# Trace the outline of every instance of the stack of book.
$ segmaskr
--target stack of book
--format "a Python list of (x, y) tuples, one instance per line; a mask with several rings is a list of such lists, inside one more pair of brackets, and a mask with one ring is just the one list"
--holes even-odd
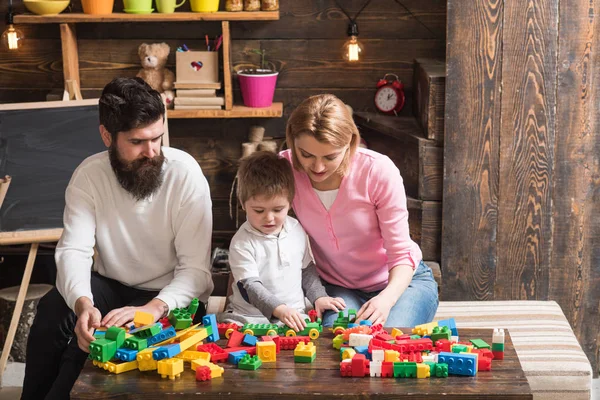
[(184, 110), (207, 109), (220, 110), (225, 104), (223, 96), (217, 96), (217, 90), (220, 89), (220, 85), (210, 84), (182, 83), (175, 82), (176, 95), (174, 101), (174, 110)]

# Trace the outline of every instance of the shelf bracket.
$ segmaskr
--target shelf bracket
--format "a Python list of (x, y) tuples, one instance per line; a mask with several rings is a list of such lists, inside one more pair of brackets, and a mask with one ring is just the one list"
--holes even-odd
[(65, 89), (65, 96), (69, 96), (69, 99), (75, 99), (80, 100), (82, 97), (80, 90), (79, 61), (75, 25), (72, 24), (60, 23), (61, 40), (63, 63), (63, 69)]

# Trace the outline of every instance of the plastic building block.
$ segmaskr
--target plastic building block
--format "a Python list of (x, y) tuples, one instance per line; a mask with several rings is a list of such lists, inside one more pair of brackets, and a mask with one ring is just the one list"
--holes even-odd
[(431, 339), (434, 343), (442, 339), (450, 340), (451, 336), (451, 329), (445, 326), (441, 327), (437, 326), (439, 327), (434, 327), (431, 335)]
[(303, 343), (308, 343), (310, 342), (310, 338), (306, 336), (296, 336), (294, 337), (281, 337), (279, 338), (280, 348), (282, 350), (291, 350), (295, 349), (298, 344), (298, 343), (302, 342)]
[(492, 359), (488, 357), (484, 357), (480, 355), (478, 357), (478, 371), (491, 371), (491, 365)]
[(257, 337), (254, 336), (249, 334), (245, 334), (243, 338), (242, 343), (243, 345), (252, 346), (256, 346), (258, 340)]
[(483, 340), (481, 339), (471, 339), (470, 341), (476, 349), (490, 349), (490, 345)]
[(94, 339), (98, 339), (105, 338), (106, 330), (104, 330), (96, 329), (93, 335), (96, 338)]
[(194, 360), (201, 359), (202, 359), (208, 362), (210, 361), (210, 354), (205, 352), (201, 352), (192, 350), (187, 350), (182, 352), (174, 357), (182, 359), (185, 362), (190, 362)]
[(492, 343), (492, 345), (491, 349), (493, 352), (496, 351), (504, 351), (504, 343)]
[(394, 375), (394, 363), (388, 362), (383, 362), (381, 366), (381, 377), (393, 377)]
[(152, 337), (156, 335), (160, 332), (162, 331), (162, 324), (158, 323), (154, 323), (156, 324), (148, 325), (130, 330), (129, 333), (136, 336), (136, 337), (143, 338), (148, 338)]
[(228, 357), (228, 353), (223, 349), (214, 343), (206, 343), (208, 344), (198, 345), (196, 349), (197, 351), (206, 352), (210, 353), (212, 362), (226, 361)]
[(187, 312), (187, 309), (174, 308), (176, 309), (171, 310), (168, 317), (171, 324), (176, 330), (186, 329), (192, 325), (192, 321), (191, 314)]
[(143, 338), (139, 338), (135, 336), (131, 336), (125, 339), (123, 346), (131, 350), (140, 351), (144, 349), (147, 348), (147, 339)]
[(342, 362), (340, 362), (340, 373), (342, 377), (352, 377), (352, 360), (350, 359), (345, 359), (347, 360), (342, 360)]
[(168, 315), (167, 317), (161, 318), (158, 322), (162, 325), (162, 329), (166, 329), (167, 328), (171, 325), (168, 319)]
[(504, 358), (504, 351), (492, 351), (494, 357), (492, 357), (496, 360), (503, 360)]
[(362, 325), (358, 325), (354, 327), (350, 327), (345, 330), (343, 334), (344, 340), (349, 340), (350, 335), (354, 333), (355, 334), (366, 334), (370, 335), (371, 331), (370, 327)]
[(245, 351), (252, 356), (256, 355), (256, 346), (252, 347), (248, 346), (240, 346), (242, 347), (229, 348), (223, 349), (224, 352), (228, 354), (232, 352), (241, 351)]
[(359, 325), (372, 326), (372, 322), (369, 320), (361, 320), (359, 323)]
[(417, 364), (412, 362), (395, 362), (389, 364), (393, 364), (393, 376), (399, 378), (417, 378)]
[(244, 356), (248, 354), (245, 350), (241, 350), (234, 352), (230, 352), (228, 356), (228, 362), (232, 364), (237, 365), (239, 362), (243, 357)]
[(211, 371), (209, 367), (207, 366), (201, 366), (196, 369), (196, 380), (199, 381), (203, 381), (210, 380), (211, 378)]
[(448, 365), (444, 363), (436, 363), (434, 369), (435, 370), (431, 372), (431, 376), (435, 376), (437, 377), (444, 378), (448, 377)]
[(375, 349), (377, 350), (372, 350), (371, 355), (372, 353), (372, 361), (375, 362), (383, 362), (385, 358), (385, 354), (384, 350), (380, 349)]
[(168, 344), (170, 345), (165, 345), (158, 348), (153, 351), (152, 355), (155, 360), (160, 360), (173, 357), (182, 352), (179, 344)]
[(341, 359), (343, 360), (348, 359), (352, 359), (356, 353), (356, 352), (354, 349), (350, 348), (342, 348), (341, 350), (340, 348), (341, 355)]
[(261, 336), (265, 335), (270, 336), (277, 336), (280, 332), (280, 327), (276, 324), (245, 324), (240, 330), (245, 334), (256, 336)]
[(118, 374), (129, 371), (133, 370), (138, 369), (138, 362), (134, 360), (135, 361), (124, 362), (118, 363), (108, 362), (102, 363), (94, 360), (93, 363), (95, 365), (106, 370), (111, 373)]
[(136, 360), (136, 357), (138, 352), (139, 351), (126, 348), (121, 348), (116, 351), (115, 357), (120, 360), (124, 362), (128, 362)]
[(446, 320), (440, 320), (437, 322), (440, 327), (446, 326), (447, 327), (451, 330), (452, 336), (458, 336), (458, 332), (454, 318), (450, 318)]
[(216, 316), (213, 314), (206, 314), (202, 319), (202, 324), (206, 327), (211, 327), (212, 331), (209, 330), (209, 336), (206, 338), (209, 343), (218, 341), (220, 339), (216, 320)]
[(384, 361), (389, 362), (395, 362), (399, 361), (399, 352), (392, 350), (385, 350), (384, 353)]
[(368, 346), (372, 338), (372, 336), (371, 335), (355, 333), (351, 333), (349, 336), (349, 346), (353, 347), (358, 346)]
[(458, 375), (475, 376), (477, 372), (477, 355), (473, 354), (460, 354), (443, 352), (439, 354), (438, 359), (440, 363), (446, 363), (450, 374)]
[(311, 322), (316, 322), (317, 320), (317, 314), (316, 310), (313, 309), (308, 312), (308, 315)]
[(338, 334), (340, 335), (335, 336), (332, 342), (333, 343), (333, 347), (337, 349), (341, 349), (341, 348), (344, 343), (345, 342), (342, 334)]
[(442, 339), (435, 342), (436, 351), (441, 352), (451, 352), (452, 343), (450, 340)]
[(276, 346), (274, 342), (257, 342), (256, 345), (256, 349), (257, 355), (263, 363), (266, 362), (276, 362)]
[(307, 343), (298, 343), (294, 351), (294, 361), (302, 363), (310, 363), (314, 361), (316, 357), (316, 348), (312, 342)]
[(108, 361), (114, 357), (117, 349), (116, 342), (111, 340), (105, 339), (98, 339), (90, 343), (89, 348), (90, 353), (89, 358), (103, 363)]
[(504, 344), (505, 342), (505, 334), (504, 329), (499, 328), (495, 328), (493, 331), (492, 343), (499, 343)]
[(245, 336), (244, 334), (238, 331), (232, 331), (229, 337), (226, 347), (240, 347)]
[(133, 323), (136, 328), (154, 324), (154, 316), (150, 313), (140, 311), (136, 311), (134, 315)]
[(160, 331), (155, 335), (147, 339), (147, 345), (150, 346), (163, 342), (172, 338), (176, 336), (176, 333), (174, 327), (170, 327), (164, 330)]
[(193, 317), (195, 314), (199, 306), (199, 302), (198, 298), (193, 298), (190, 304), (187, 308), (187, 312)]
[(430, 376), (430, 369), (427, 365), (420, 363), (418, 364), (416, 364), (417, 370), (417, 378), (421, 379), (422, 378), (429, 378)]
[(370, 377), (369, 366), (369, 362), (364, 355), (360, 354), (356, 354), (352, 359), (352, 377), (363, 377), (369, 375)]
[(338, 318), (334, 321), (333, 326), (333, 331), (335, 335), (342, 333), (346, 329), (348, 328), (350, 323), (354, 322), (356, 318), (356, 309), (349, 309), (346, 317), (343, 310), (338, 312)]
[(415, 339), (411, 340), (396, 340), (396, 345), (391, 348), (404, 353), (408, 352), (421, 351), (430, 351), (434, 348), (431, 339)]
[(369, 367), (370, 376), (373, 377), (381, 377), (381, 373), (382, 363), (381, 361), (374, 362), (376, 361), (371, 361)]
[(379, 340), (386, 341), (394, 341), (395, 339), (396, 338), (384, 331), (379, 331), (381, 332), (377, 332), (373, 337)]
[(273, 342), (276, 344), (276, 353), (279, 354), (280, 350), (280, 339), (282, 339), (278, 336), (274, 336), (276, 337), (272, 337)]
[(116, 343), (117, 348), (120, 348), (123, 344), (125, 340), (126, 334), (125, 329), (118, 327), (112, 326), (114, 327), (111, 327), (107, 330), (105, 335), (105, 339), (115, 341)]
[(160, 374), (162, 378), (167, 378), (172, 379), (179, 378), (184, 369), (184, 364), (183, 360), (176, 358), (170, 358), (166, 359), (163, 359), (157, 362), (158, 368), (158, 374)]
[(152, 355), (153, 349), (144, 349), (138, 353), (136, 359), (138, 363), (138, 369), (141, 371), (145, 371), (156, 370), (158, 366), (157, 361), (153, 359)]
[(181, 351), (183, 351), (193, 347), (195, 345), (199, 344), (204, 339), (208, 336), (207, 330), (204, 328), (198, 328), (191, 331), (187, 334), (181, 337), (179, 344)]
[(208, 363), (207, 366), (210, 368), (211, 372), (211, 378), (216, 378), (222, 376), (222, 375), (224, 372), (224, 368), (212, 363)]
[(391, 334), (391, 335), (393, 338), (397, 338), (397, 336), (400, 336), (404, 334), (400, 329), (394, 328), (393, 327)]
[(436, 321), (425, 324), (418, 325), (413, 328), (412, 331), (413, 334), (417, 334), (421, 336), (426, 335), (431, 335), (432, 332), (434, 327), (438, 326), (438, 321), (437, 323)]
[(220, 336), (223, 336), (228, 339), (230, 336), (231, 332), (235, 331), (239, 331), (241, 328), (241, 326), (234, 323), (218, 323), (217, 325), (217, 329)]
[(248, 354), (244, 356), (243, 356), (241, 360), (240, 359), (238, 363), (238, 367), (239, 369), (250, 370), (255, 370), (259, 368), (262, 364), (262, 362), (258, 356), (251, 356)]
[(461, 353), (468, 352), (468, 347), (464, 345), (459, 344), (455, 344), (451, 346), (451, 352), (454, 353)]

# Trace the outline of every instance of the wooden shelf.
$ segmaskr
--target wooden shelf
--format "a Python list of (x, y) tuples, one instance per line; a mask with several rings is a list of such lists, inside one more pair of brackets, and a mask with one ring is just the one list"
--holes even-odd
[(168, 110), (168, 118), (173, 119), (196, 118), (277, 118), (282, 116), (283, 110), (283, 103), (273, 103), (271, 107), (265, 108), (251, 108), (235, 104), (231, 110)]
[(258, 21), (279, 20), (279, 11), (269, 11), (247, 12), (222, 12), (206, 13), (184, 12), (177, 12), (170, 14), (154, 13), (144, 14), (115, 13), (103, 15), (96, 15), (80, 13), (68, 13), (53, 15), (37, 15), (29, 14), (15, 15), (14, 20), (15, 24), (33, 24), (56, 23), (94, 23), (139, 22), (162, 22), (205, 21)]

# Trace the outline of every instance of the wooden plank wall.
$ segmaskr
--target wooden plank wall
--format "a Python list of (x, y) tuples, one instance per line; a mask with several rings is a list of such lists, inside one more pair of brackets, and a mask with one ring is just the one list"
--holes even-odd
[[(225, 240), (236, 227), (229, 217), (228, 200), (237, 161), (241, 155), (241, 143), (246, 140), (248, 127), (253, 124), (265, 125), (267, 136), (283, 137), (286, 118), (299, 102), (310, 95), (329, 92), (338, 96), (357, 110), (374, 111), (373, 99), (376, 82), (388, 72), (396, 73), (405, 84), (408, 98), (412, 97), (412, 71), (414, 58), (423, 57), (445, 57), (446, 0), (402, 0), (403, 4), (428, 27), (423, 27), (402, 7), (392, 0), (373, 0), (358, 18), (360, 38), (365, 50), (364, 60), (354, 66), (341, 59), (341, 48), (346, 39), (347, 19), (332, 0), (281, 0), (280, 21), (258, 22), (231, 22), (233, 65), (254, 60), (245, 53), (250, 48), (266, 48), (268, 58), (280, 71), (275, 100), (284, 102), (284, 118), (277, 119), (211, 120), (170, 120), (171, 145), (185, 149), (196, 157), (208, 178), (214, 202), (215, 231)], [(140, 66), (136, 48), (143, 42), (167, 42), (172, 48), (168, 66), (174, 71), (174, 49), (185, 42), (190, 48), (203, 48), (205, 32), (214, 37), (220, 31), (220, 23), (185, 22), (180, 23), (76, 24), (78, 43), (82, 89), (85, 98), (98, 96), (103, 86), (115, 76), (135, 76)], [(63, 82), (59, 27), (55, 25), (20, 26), (27, 38), (22, 49), (15, 53), (0, 49), (0, 102), (43, 101), (50, 91), (62, 90)], [(352, 17), (364, 4), (364, 0), (349, 0), (342, 3)], [(72, 11), (81, 11), (80, 1), (72, 0)], [(237, 103), (242, 103), (235, 79), (234, 93)], [(16, 10), (23, 12), (22, 0), (14, 0)], [(413, 101), (407, 101), (408, 106), (402, 114), (411, 115), (410, 105)], [(0, 12), (6, 13), (7, 2), (1, 2)], [(189, 2), (177, 10), (189, 11)], [(115, 11), (122, 6), (115, 1)]]
[(470, 2), (448, 0), (448, 26), (444, 195), (443, 203), (442, 266), (444, 299), (451, 300), (486, 300), (519, 299), (556, 300), (562, 307), (597, 374), (599, 354), (600, 242), (600, 122), (597, 110), (600, 90), (599, 29), (594, 2), (587, 0), (562, 1), (554, 0), (474, 0)]

